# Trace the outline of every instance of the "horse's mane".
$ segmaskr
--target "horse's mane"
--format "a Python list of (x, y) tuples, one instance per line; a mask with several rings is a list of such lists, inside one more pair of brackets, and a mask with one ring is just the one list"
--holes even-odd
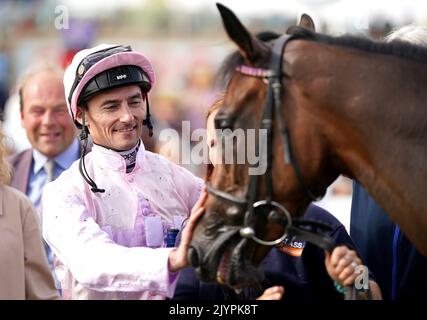
[[(361, 50), (369, 53), (390, 55), (419, 62), (427, 63), (427, 48), (423, 46), (415, 45), (405, 41), (394, 40), (390, 42), (378, 41), (371, 40), (365, 37), (350, 35), (346, 35), (335, 37), (313, 32), (307, 29), (298, 27), (291, 28), (294, 38), (304, 40), (313, 41), (326, 44), (346, 47)], [(219, 81), (223, 81), (223, 83), (227, 83), (237, 66), (243, 63), (243, 59), (238, 50), (228, 56), (225, 60), (220, 69), (217, 76)], [(263, 32), (256, 35), (260, 40), (267, 42), (279, 36), (280, 35), (272, 32)]]
[(427, 47), (412, 44), (406, 41), (394, 40), (390, 42), (379, 41), (375, 41), (362, 36), (346, 35), (335, 37), (317, 33), (301, 28), (295, 28), (293, 34), (297, 39), (310, 40), (331, 45), (343, 46), (346, 47), (361, 50), (370, 53), (390, 55), (406, 59), (408, 59), (420, 62), (427, 62)]

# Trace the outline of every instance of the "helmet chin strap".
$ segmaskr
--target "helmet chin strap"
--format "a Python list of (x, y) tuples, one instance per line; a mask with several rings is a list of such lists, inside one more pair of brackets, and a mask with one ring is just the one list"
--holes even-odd
[(149, 136), (152, 137), (153, 135), (153, 127), (151, 119), (151, 115), (150, 113), (148, 97), (147, 93), (145, 93), (146, 107), (147, 112), (146, 115), (146, 119), (143, 120), (142, 124), (146, 126), (148, 126), (147, 127), (149, 131)]
[(106, 189), (100, 189), (96, 184), (90, 177), (86, 170), (85, 163), (84, 159), (86, 154), (87, 149), (88, 139), (89, 132), (87, 127), (85, 124), (85, 112), (83, 109), (82, 114), (82, 130), (80, 136), (80, 140), (83, 141), (83, 148), (79, 163), (79, 170), (81, 175), (86, 182), (90, 185), (91, 189), (92, 192), (97, 193), (104, 193)]
[(88, 138), (89, 132), (87, 126), (85, 124), (85, 112), (86, 111), (82, 110), (82, 127), (81, 132), (79, 136), (80, 140), (86, 140)]

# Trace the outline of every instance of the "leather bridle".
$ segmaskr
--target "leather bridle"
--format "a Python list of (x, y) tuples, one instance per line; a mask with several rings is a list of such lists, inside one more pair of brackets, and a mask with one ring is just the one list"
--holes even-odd
[[(284, 113), (282, 109), (282, 58), (285, 46), (292, 39), (292, 35), (283, 35), (275, 41), (268, 69), (263, 69), (240, 65), (236, 70), (244, 75), (260, 78), (268, 80), (268, 86), (261, 125), (261, 129), (265, 129), (267, 133), (267, 144), (261, 144), (261, 157), (266, 157), (266, 171), (264, 175), (266, 195), (265, 200), (257, 200), (259, 175), (251, 175), (247, 192), (244, 199), (237, 197), (232, 194), (213, 188), (208, 182), (207, 189), (210, 194), (239, 208), (245, 210), (244, 224), (240, 231), (240, 235), (245, 238), (250, 239), (261, 245), (272, 246), (278, 245), (290, 235), (297, 236), (301, 240), (309, 241), (331, 252), (335, 245), (334, 241), (327, 235), (319, 233), (319, 229), (328, 229), (328, 226), (316, 222), (292, 218), (288, 210), (281, 204), (273, 200), (272, 169), (271, 171), (272, 159), (273, 123), (275, 113), (279, 121), (280, 132), (284, 145), (284, 156), (287, 164), (291, 164), (298, 180), (304, 191), (313, 202), (321, 198), (314, 195), (306, 185), (300, 169), (295, 160)], [(268, 212), (267, 221), (282, 224), (285, 230), (282, 236), (272, 241), (267, 241), (257, 237), (253, 222), (257, 212), (265, 208)]]

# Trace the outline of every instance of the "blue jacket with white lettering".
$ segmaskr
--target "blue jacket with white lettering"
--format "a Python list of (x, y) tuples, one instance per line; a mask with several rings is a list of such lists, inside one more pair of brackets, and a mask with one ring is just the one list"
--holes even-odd
[(374, 276), (382, 291), (383, 299), (388, 300), (424, 300), (427, 289), (427, 261), (409, 241), (399, 228), (357, 182), (353, 182), (353, 193), (351, 215), (350, 233), (360, 253), (362, 259)]
[[(260, 266), (266, 275), (261, 288), (247, 288), (238, 296), (231, 290), (218, 284), (201, 282), (197, 279), (194, 269), (182, 269), (173, 300), (217, 300), (254, 299), (261, 295), (265, 289), (275, 285), (281, 285), (285, 287), (284, 300), (289, 301), (340, 300), (344, 297), (335, 290), (333, 283), (326, 270), (324, 251), (313, 244), (296, 241), (289, 243), (285, 242), (281, 248), (272, 248)], [(330, 235), (335, 241), (337, 245), (346, 245), (354, 250), (353, 243), (343, 225), (331, 214), (318, 206), (310, 205), (307, 210), (304, 219), (313, 220), (329, 225), (332, 229)]]

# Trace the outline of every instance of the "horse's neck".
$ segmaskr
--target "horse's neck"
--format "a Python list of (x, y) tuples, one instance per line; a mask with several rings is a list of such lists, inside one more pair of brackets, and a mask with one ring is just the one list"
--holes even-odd
[[(426, 189), (427, 167), (424, 162), (427, 157), (427, 109), (423, 106), (427, 99), (427, 91), (423, 90), (419, 72), (411, 72), (407, 69), (399, 75), (397, 67), (385, 69), (384, 62), (376, 61), (377, 66), (371, 64), (372, 72), (365, 68), (361, 78), (362, 84), (355, 85), (360, 75), (356, 74), (347, 83), (343, 89), (348, 98), (345, 104), (334, 105), (332, 111), (338, 112), (337, 108), (343, 108), (340, 112), (343, 117), (340, 131), (346, 135), (346, 139), (339, 140), (335, 148), (338, 157), (342, 162), (343, 167), (351, 172), (386, 211), (397, 222), (411, 235), (415, 234), (414, 222), (427, 224), (427, 204), (424, 193)], [(408, 214), (412, 218), (411, 223)]]
[[(347, 169), (352, 173), (374, 194), (378, 194), (382, 198), (397, 197), (411, 189), (417, 194), (414, 190), (422, 186), (415, 183), (414, 178), (421, 174), (427, 177), (427, 168), (423, 160), (427, 158), (427, 110), (423, 105), (427, 100), (427, 91), (422, 89), (427, 71), (426, 66), (396, 58), (377, 55), (370, 55), (374, 57), (361, 57), (353, 63), (359, 66), (351, 67), (347, 64), (347, 74), (345, 78), (335, 80), (336, 88), (331, 90), (329, 109), (330, 113), (342, 121), (334, 121), (338, 131), (343, 133), (343, 137), (339, 139), (330, 138), (335, 142), (334, 150), (343, 164), (342, 169)], [(333, 99), (335, 89), (341, 99)], [(424, 73), (419, 72), (420, 67), (425, 69)], [(405, 208), (413, 204), (405, 203)], [(396, 66), (399, 62), (403, 66)], [(419, 182), (424, 183), (421, 178)]]
[[(301, 82), (305, 91), (310, 91), (311, 101), (305, 105), (314, 115), (316, 124), (328, 141), (330, 156), (337, 171), (353, 175), (385, 210), (395, 222), (397, 222), (413, 241), (420, 243), (423, 237), (422, 228), (416, 227), (415, 220), (427, 230), (427, 203), (424, 193), (426, 189), (427, 167), (424, 162), (427, 157), (427, 109), (424, 105), (427, 101), (427, 90), (422, 89), (426, 82), (427, 66), (389, 56), (362, 53), (358, 54), (342, 48), (334, 48), (335, 54), (325, 53), (321, 65), (314, 69), (311, 80)], [(427, 254), (427, 242), (423, 250)]]
[[(399, 224), (414, 243), (426, 243), (426, 239), (420, 240), (427, 229), (427, 203), (425, 194), (427, 173), (427, 166), (425, 162), (427, 158), (427, 124), (423, 125), (416, 134), (411, 135), (410, 124), (404, 116), (400, 117), (401, 124), (396, 123), (399, 119), (389, 119), (385, 116), (383, 121), (379, 121), (378, 114), (366, 112), (366, 115), (359, 120), (349, 117), (342, 125), (347, 127), (339, 130), (347, 136), (334, 147), (334, 151), (341, 163), (340, 171), (348, 172), (360, 182), (379, 204), (390, 216), (392, 220)], [(380, 104), (365, 104), (364, 108), (379, 108)], [(425, 119), (425, 115), (418, 114)], [(417, 246), (421, 250), (427, 250)], [(419, 228), (417, 224), (424, 227)]]

